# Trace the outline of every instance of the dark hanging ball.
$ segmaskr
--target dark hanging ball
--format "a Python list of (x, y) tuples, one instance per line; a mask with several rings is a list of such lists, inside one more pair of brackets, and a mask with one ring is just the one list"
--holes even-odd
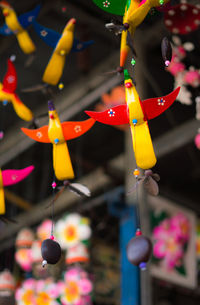
[(127, 257), (130, 262), (134, 265), (139, 266), (143, 269), (143, 264), (147, 262), (149, 259), (151, 255), (152, 251), (152, 244), (149, 238), (146, 237), (142, 235), (134, 237), (130, 240), (127, 246)]
[(43, 262), (43, 268), (47, 263), (50, 264), (55, 264), (60, 260), (61, 256), (61, 248), (59, 244), (55, 241), (51, 239), (47, 239), (42, 242), (41, 251), (42, 256), (44, 261)]
[(162, 40), (161, 44), (161, 48), (162, 56), (166, 66), (168, 66), (170, 63), (172, 56), (172, 47), (170, 42), (167, 37), (164, 37)]

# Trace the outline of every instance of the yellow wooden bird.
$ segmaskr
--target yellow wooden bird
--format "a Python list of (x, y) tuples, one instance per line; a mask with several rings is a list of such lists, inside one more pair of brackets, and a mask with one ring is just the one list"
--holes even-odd
[(16, 37), (18, 41), (20, 47), (24, 53), (28, 54), (33, 53), (36, 49), (36, 48), (26, 29), (33, 21), (37, 16), (39, 13), (40, 9), (40, 5), (36, 6), (33, 10), (21, 15), (18, 17), (15, 12), (13, 8), (10, 5), (10, 4), (5, 1), (0, 1), (0, 6), (2, 10), (3, 14), (5, 18), (5, 23), (0, 29), (0, 34), (5, 35), (9, 35), (14, 34)]
[(46, 83), (52, 85), (57, 85), (62, 75), (67, 55), (71, 52), (78, 52), (83, 50), (94, 42), (92, 40), (84, 42), (79, 41), (78, 39), (74, 38), (74, 32), (76, 20), (73, 18), (68, 21), (61, 35), (60, 34), (51, 29), (50, 29), (39, 24), (38, 22), (34, 21), (33, 24), (35, 31), (46, 44), (54, 48), (52, 55), (48, 63), (43, 75), (42, 80)]

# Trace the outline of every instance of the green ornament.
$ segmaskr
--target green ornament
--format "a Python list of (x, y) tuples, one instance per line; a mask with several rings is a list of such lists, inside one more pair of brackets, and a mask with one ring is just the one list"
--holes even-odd
[(131, 64), (132, 65), (134, 66), (136, 62), (137, 61), (133, 58), (132, 57)]
[(164, 4), (164, 0), (159, 0), (160, 5), (163, 5)]
[(132, 79), (131, 78), (129, 74), (127, 69), (124, 69), (124, 80)]
[(93, 0), (93, 1), (98, 7), (107, 12), (112, 14), (119, 15), (123, 16), (124, 14), (126, 5), (129, 3), (129, 0)]

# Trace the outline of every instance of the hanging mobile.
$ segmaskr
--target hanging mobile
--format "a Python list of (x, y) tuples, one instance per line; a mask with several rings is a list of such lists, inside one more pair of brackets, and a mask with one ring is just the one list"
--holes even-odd
[[(54, 240), (54, 203), (53, 201), (52, 208), (52, 219), (51, 230), (51, 234), (50, 238), (46, 239), (42, 242), (41, 248), (41, 252), (43, 260), (42, 265), (44, 267), (48, 264), (55, 264), (60, 260), (61, 256), (61, 248), (59, 244), (59, 243)], [(55, 191), (56, 185), (55, 178), (52, 184), (53, 192), (53, 196), (55, 196)]]

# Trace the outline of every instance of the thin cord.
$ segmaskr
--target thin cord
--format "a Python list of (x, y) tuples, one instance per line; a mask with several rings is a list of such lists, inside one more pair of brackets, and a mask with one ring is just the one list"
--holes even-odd
[[(136, 207), (137, 221), (137, 225), (139, 229), (141, 225), (140, 218), (139, 202), (139, 198), (138, 187), (136, 187), (136, 200), (137, 204)], [(134, 150), (136, 156), (136, 131), (135, 127), (136, 123), (133, 124), (134, 128)], [(136, 184), (138, 184), (139, 180), (138, 182), (138, 176), (139, 175), (135, 176), (136, 180)], [(136, 169), (137, 171), (138, 169), (138, 167), (136, 162)], [(135, 161), (136, 161), (136, 157), (135, 156)]]

